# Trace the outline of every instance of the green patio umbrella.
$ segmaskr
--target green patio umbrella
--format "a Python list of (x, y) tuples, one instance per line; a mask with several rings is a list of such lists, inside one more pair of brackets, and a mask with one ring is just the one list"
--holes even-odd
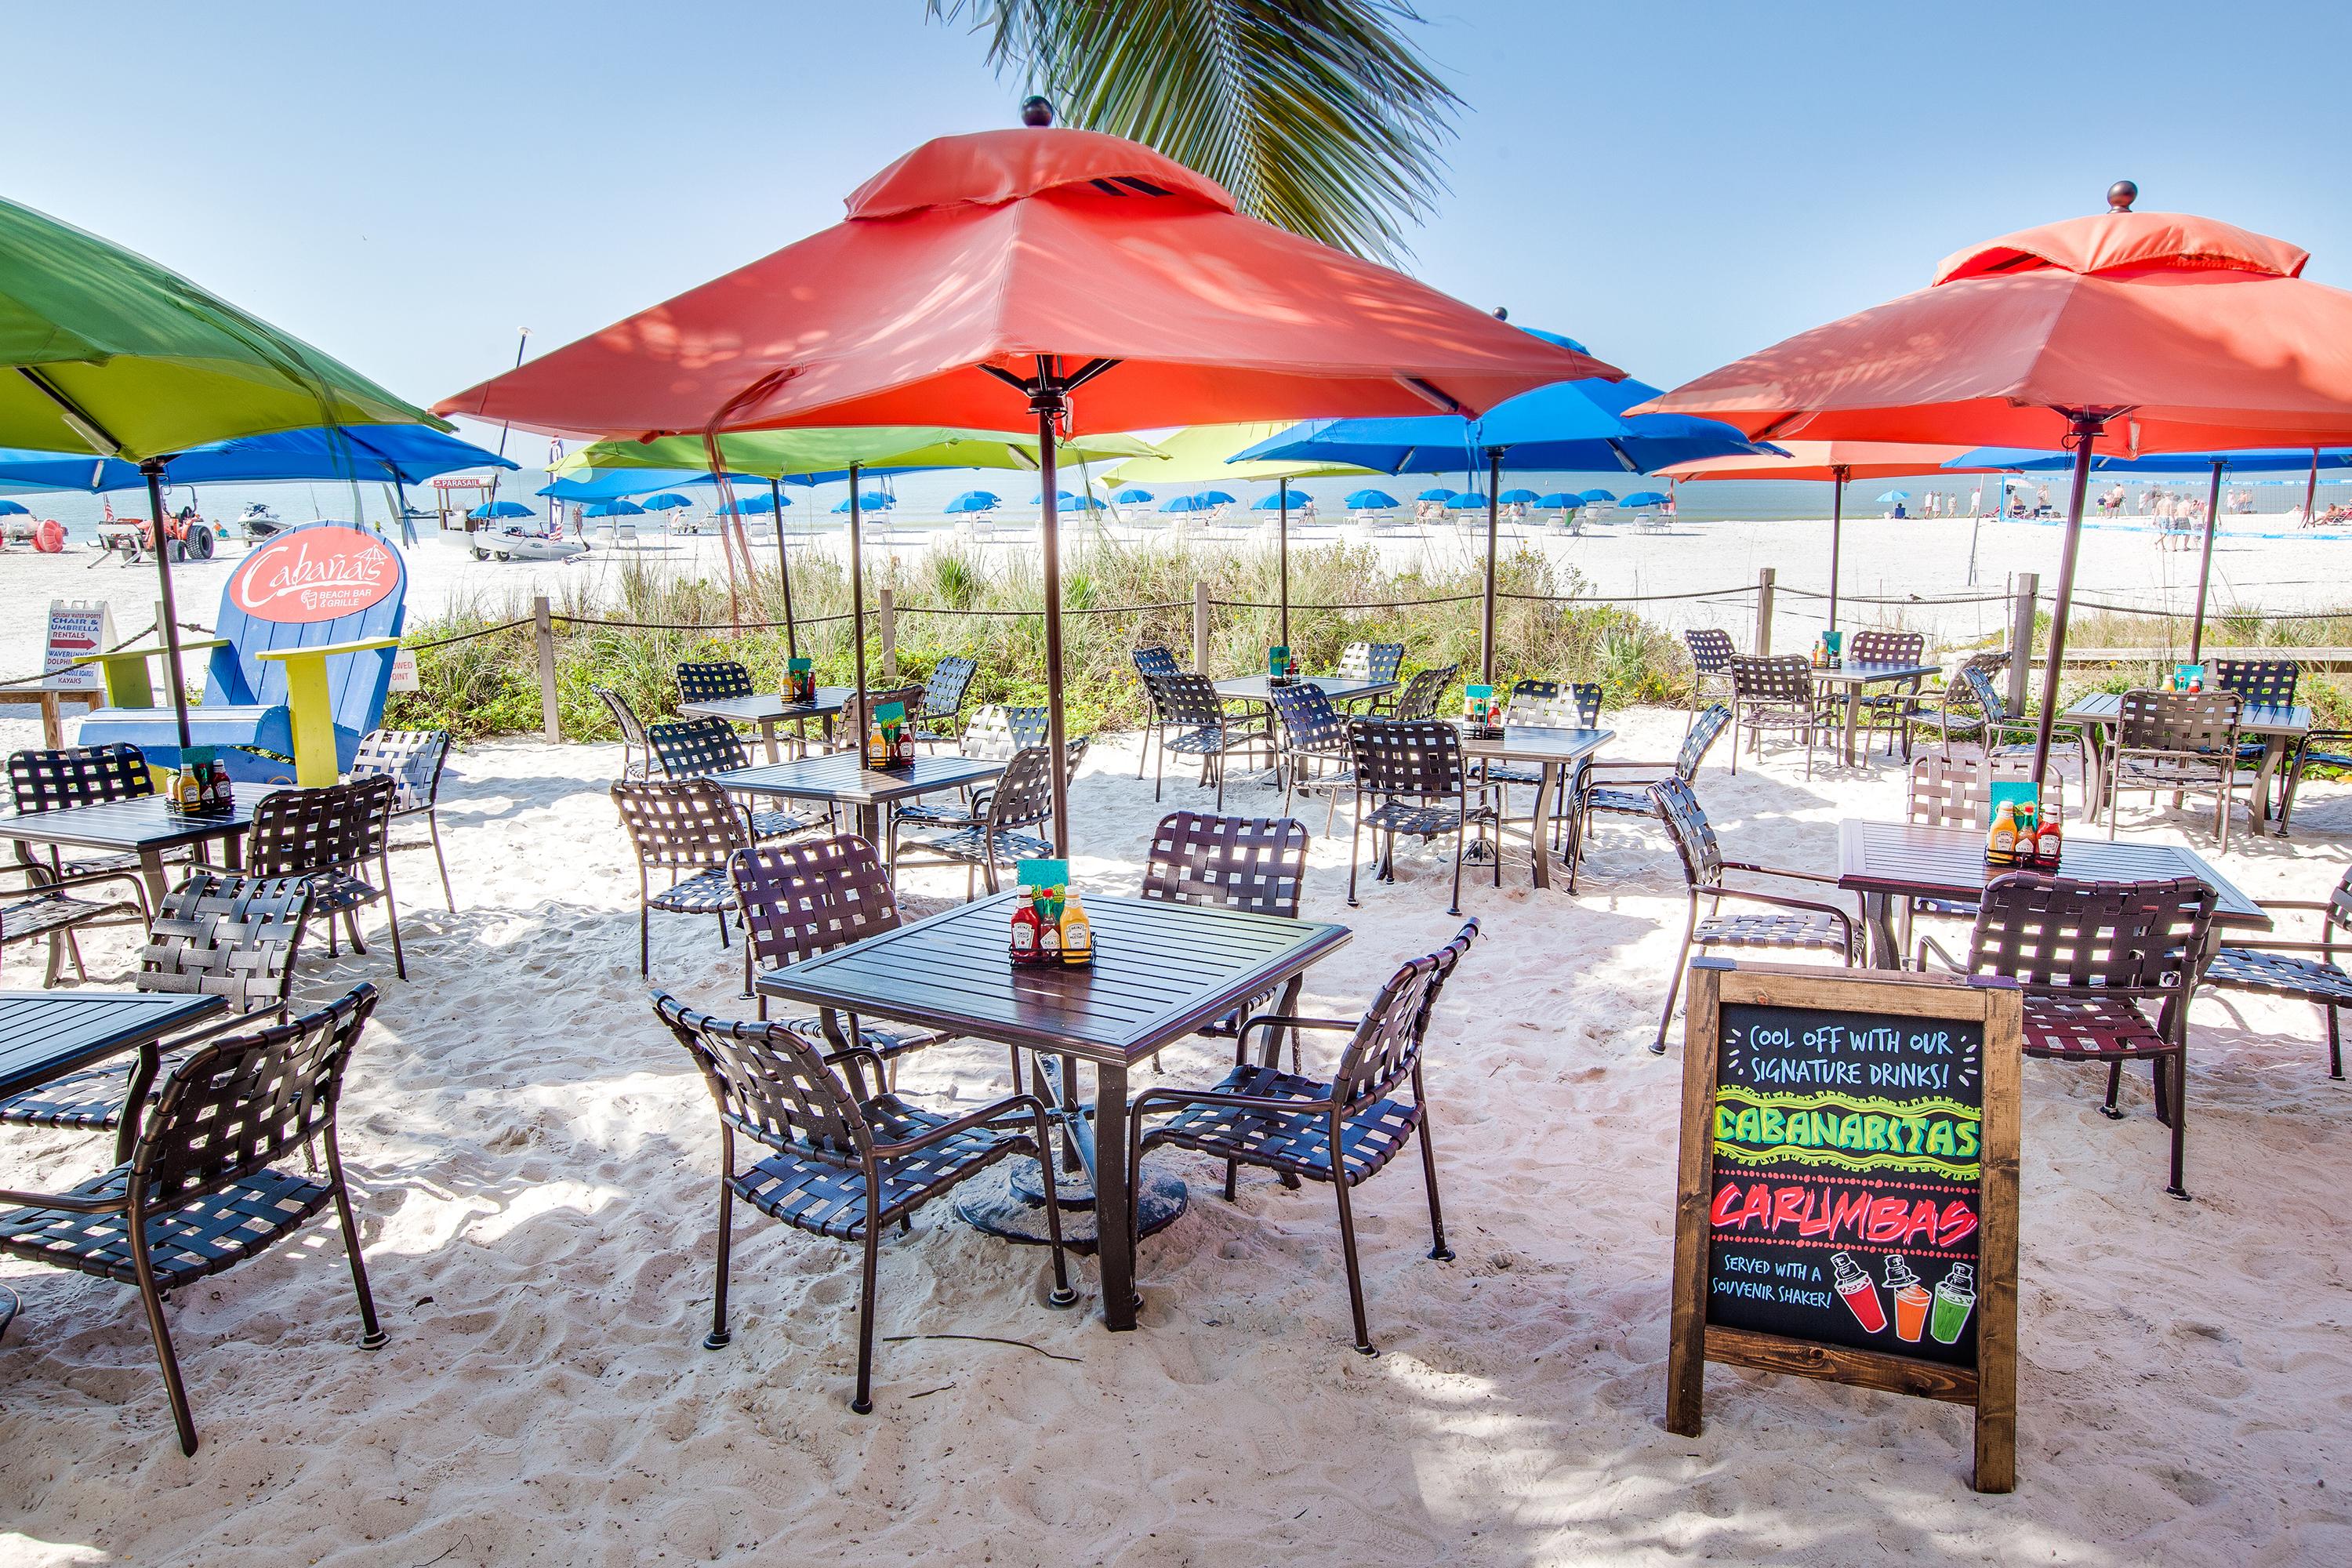
[(138, 463), (146, 479), (156, 535), (163, 640), (181, 743), (190, 742), (161, 489), (172, 454), (219, 440), (327, 426), (413, 423), (452, 428), (329, 357), (139, 255), (27, 208), (0, 198), (0, 445), (117, 457)]

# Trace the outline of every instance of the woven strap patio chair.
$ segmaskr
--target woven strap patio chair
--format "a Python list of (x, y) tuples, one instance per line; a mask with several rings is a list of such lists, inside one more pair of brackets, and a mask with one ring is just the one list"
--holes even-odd
[[(2242, 700), (2242, 718), (2245, 708), (2294, 706), (2300, 676), (2300, 666), (2293, 660), (2217, 660), (2213, 666), (2212, 689), (2237, 693)], [(2240, 767), (2259, 767), (2268, 747), (2263, 739), (2241, 740), (2237, 753)]]
[(2347, 871), (2326, 900), (2263, 900), (2264, 912), (2310, 911), (2317, 914), (2318, 941), (2263, 940), (2257, 944), (2221, 946), (2205, 971), (2202, 983), (2210, 987), (2303, 999), (2322, 1008), (2326, 1020), (2330, 1078), (2344, 1079), (2338, 1010), (2352, 1004), (2352, 971), (2336, 951), (2338, 932), (2352, 933), (2352, 871)]
[[(1024, 748), (1045, 745), (1049, 726), (1048, 710), (1042, 706), (1013, 707), (992, 704), (976, 709), (964, 727), (958, 747), (964, 757), (992, 761), (1008, 761)], [(893, 820), (898, 823), (930, 826), (972, 826), (983, 820), (993, 785), (984, 784), (961, 793), (956, 801), (934, 804), (914, 801), (893, 806)]]
[(1459, 677), (1460, 665), (1456, 664), (1417, 671), (1406, 684), (1394, 707), (1393, 716), (1402, 722), (1436, 720), (1446, 692)]
[(180, 1050), (152, 1065), (145, 1053), (134, 1065), (110, 1067), (77, 1073), (0, 1101), (0, 1122), (81, 1131), (114, 1130), (124, 1125), (126, 1106), (143, 1101), (152, 1082), (184, 1060), (185, 1047), (219, 1033), (248, 1025), (257, 1015), (284, 1016), (294, 959), (310, 907), (311, 890), (302, 879), (226, 874), (200, 868), (164, 897), (151, 927), (132, 984), (139, 992), (223, 996), (229, 1014), (175, 1037), (168, 1043)]
[[(1864, 689), (1859, 696), (1857, 723), (1865, 731), (1885, 731), (1887, 736), (1887, 754), (1892, 755), (1898, 737), (1906, 761), (1910, 756), (1914, 720), (1920, 704), (1924, 677), (1898, 684)], [(1847, 640), (1842, 656), (1848, 665), (1916, 665), (1925, 661), (1926, 639), (1923, 633), (1874, 628), (1854, 631)]]
[(617, 690), (595, 685), (592, 689), (614, 721), (620, 735), (624, 751), (622, 777), (630, 780), (641, 780), (651, 776), (657, 764), (645, 726), (632, 705)]
[[(8, 759), (14, 809), (23, 815), (110, 801), (151, 797), (155, 792), (153, 776), (138, 747), (126, 743), (17, 752)], [(58, 890), (119, 883), (128, 888), (142, 915), (149, 913), (149, 898), (138, 854), (93, 855), (84, 850), (68, 858), (55, 846), (44, 853), (19, 840), (14, 847), (17, 866), (42, 863), (47, 873), (37, 884)], [(194, 849), (169, 852), (168, 861), (193, 861)]]
[(454, 895), (437, 824), (437, 793), (451, 741), (447, 732), (436, 731), (396, 731), (378, 729), (364, 735), (346, 775), (355, 780), (380, 774), (393, 779), (395, 790), (391, 820), (396, 828), (403, 818), (423, 817), (429, 834), (426, 837), (389, 844), (389, 851), (396, 853), (430, 848), (435, 855), (449, 910), (454, 913)]
[(1595, 759), (1580, 771), (1570, 813), (1570, 893), (1574, 893), (1585, 838), (1593, 815), (1598, 813), (1654, 820), (1658, 812), (1648, 787), (1669, 777), (1692, 784), (1706, 753), (1730, 725), (1730, 710), (1719, 701), (1696, 713), (1675, 758), (1667, 763)]
[[(282, 789), (262, 797), (256, 805), (246, 849), (246, 871), (258, 878), (300, 878), (310, 889), (310, 914), (325, 919), (331, 959), (339, 953), (333, 919), (341, 914), (354, 952), (366, 953), (355, 916), (359, 910), (381, 900), (384, 906), (398, 976), (405, 980), (404, 959), (390, 877), (389, 828), (396, 792), (393, 779), (380, 774), (328, 786)], [(373, 862), (375, 881), (369, 880), (369, 863)]]
[[(332, 1005), (290, 1021), (212, 1041), (180, 1063), (140, 1117), (128, 1160), (61, 1193), (0, 1191), (0, 1254), (134, 1286), (140, 1292), (184, 1453), (194, 1454), (198, 1438), (164, 1313), (164, 1294), (220, 1273), (278, 1245), (331, 1203), (337, 1211), (361, 1315), (362, 1349), (387, 1342), (376, 1318), (337, 1139), (337, 1107), (351, 1054), (378, 999), (374, 987), (363, 984)], [(323, 1156), (325, 1179), (278, 1168), (276, 1162), (315, 1146)]]
[(2238, 720), (2242, 700), (2234, 692), (2172, 693), (2139, 689), (2122, 694), (2114, 746), (2107, 758), (2102, 791), (2110, 840), (2116, 837), (2120, 796), (2126, 789), (2147, 789), (2153, 797), (2170, 791), (2177, 801), (2188, 791), (2210, 791), (2215, 797), (2214, 827), (2219, 848), (2227, 850), (2231, 803), (2237, 788)]
[(1693, 713), (1701, 710), (1701, 705), (1718, 701), (1728, 703), (1733, 696), (1730, 666), (1737, 650), (1729, 632), (1717, 628), (1692, 628), (1685, 631), (1684, 637), (1693, 662), (1695, 674), (1692, 695)]
[[(2031, 755), (1996, 754), (1989, 758), (1950, 760), (1924, 756), (1914, 759), (1909, 771), (1906, 820), (1916, 825), (1988, 832), (1993, 824), (1992, 786), (1996, 781), (2021, 782), (2031, 777)], [(1916, 898), (1910, 906), (1915, 912), (1974, 921), (1979, 901), (1945, 898)], [(2065, 779), (2053, 770), (2043, 782), (2038, 803), (2039, 811), (2064, 822)]]
[(2295, 749), (2281, 799), (2275, 835), (2282, 837), (2287, 837), (2288, 824), (2305, 769), (2315, 767), (2352, 773), (2352, 729), (2315, 729), (2304, 736)]
[(1295, 686), (1272, 689), (1269, 698), (1276, 726), (1277, 762), (1284, 782), (1283, 813), (1286, 818), (1294, 795), (1328, 795), (1326, 833), (1331, 830), (1340, 795), (1352, 790), (1348, 719), (1318, 687), (1304, 681)]
[(680, 703), (693, 703), (753, 696), (756, 692), (748, 667), (735, 661), (685, 662), (675, 666)]
[(1739, 731), (1747, 732), (1751, 755), (1760, 756), (1762, 735), (1768, 730), (1782, 731), (1802, 739), (1806, 752), (1806, 778), (1811, 779), (1813, 746), (1832, 722), (1816, 699), (1808, 661), (1801, 654), (1771, 658), (1734, 657), (1730, 663), (1734, 742), (1729, 769), (1736, 775)]
[[(2116, 1100), (2125, 1062), (2141, 1058), (2151, 1060), (2157, 1113), (2172, 1129), (2168, 1194), (2183, 1200), (2186, 1014), (2197, 957), (2204, 946), (2219, 894), (2197, 878), (2116, 884), (2013, 872), (1992, 880), (1985, 889), (1964, 968), (1929, 937), (1921, 937), (1918, 959), (1923, 971), (1932, 959), (1948, 971), (2014, 978), (2023, 990), (2023, 1050), (2026, 1057), (2105, 1063), (2109, 1068), (2104, 1115), (2120, 1120)], [(2149, 1002), (2161, 1004), (2154, 1022), (2145, 1012)]]
[(1165, 677), (1180, 673), (1181, 668), (1172, 651), (1161, 645), (1150, 645), (1131, 650), (1130, 658), (1145, 697), (1146, 717), (1139, 742), (1138, 780), (1143, 778), (1148, 752), (1155, 741), (1163, 742), (1168, 721), (1165, 703), (1158, 689), (1158, 682)]
[[(1471, 920), (1444, 949), (1407, 962), (1391, 976), (1360, 1020), (1265, 1016), (1251, 1018), (1236, 1043), (1235, 1066), (1214, 1086), (1206, 1089), (1150, 1089), (1132, 1100), (1128, 1153), (1129, 1191), (1138, 1191), (1143, 1156), (1150, 1148), (1168, 1143), (1226, 1161), (1225, 1198), (1233, 1200), (1238, 1166), (1245, 1164), (1332, 1186), (1337, 1204), (1356, 1350), (1368, 1356), (1378, 1353), (1369, 1333), (1352, 1210), (1351, 1190), (1385, 1167), (1418, 1137), (1433, 1238), (1429, 1258), (1444, 1262), (1454, 1256), (1444, 1239), (1422, 1065), (1429, 1023), (1441, 990), (1478, 933), (1478, 923)], [(1249, 1061), (1248, 1037), (1261, 1029), (1345, 1032), (1349, 1037), (1333, 1078), (1321, 1081)], [(1161, 1113), (1169, 1120), (1149, 1126), (1146, 1119)]]
[[(719, 787), (704, 778), (643, 782), (615, 781), (610, 791), (635, 848), (640, 875), (640, 974), (649, 974), (649, 915), (653, 910), (716, 917), (723, 949), (729, 944), (728, 920), (738, 908), (727, 868), (736, 851), (752, 847), (740, 812)], [(672, 885), (656, 892), (650, 885), (650, 871), (665, 869), (672, 874)]]
[(1208, 787), (1213, 781), (1219, 810), (1223, 805), (1227, 756), (1272, 743), (1263, 734), (1228, 717), (1212, 681), (1199, 675), (1181, 671), (1150, 678), (1164, 717), (1160, 737), (1160, 765), (1155, 770), (1155, 803), (1163, 795), (1165, 758), (1170, 753), (1200, 758), (1199, 787)]
[(863, 752), (869, 726), (867, 714), (877, 712), (894, 703), (899, 705), (910, 724), (921, 703), (924, 689), (919, 683), (881, 688), (869, 688), (863, 709), (854, 691), (845, 698), (841, 712), (841, 722), (835, 732), (836, 749)]
[(961, 656), (946, 656), (938, 660), (925, 681), (918, 705), (908, 709), (909, 721), (915, 726), (914, 739), (919, 742), (934, 746), (956, 742), (959, 738), (962, 708), (978, 668), (975, 660)]
[[(1836, 878), (1796, 869), (1727, 860), (1709, 821), (1689, 784), (1677, 776), (1648, 786), (1655, 811), (1674, 842), (1685, 877), (1687, 898), (1685, 934), (1672, 972), (1653, 1052), (1662, 1054), (1690, 952), (1721, 946), (1830, 952), (1849, 968), (1860, 960), (1859, 921), (1844, 908), (1727, 882), (1727, 872), (1836, 887)], [(1727, 899), (1765, 906), (1769, 912), (1723, 912), (1721, 904)]]
[[(1496, 808), (1483, 796), (1475, 802), (1458, 734), (1452, 725), (1439, 721), (1355, 719), (1349, 735), (1356, 794), (1348, 904), (1355, 908), (1362, 831), (1374, 832), (1379, 881), (1394, 882), (1394, 843), (1400, 834), (1428, 841), (1449, 832), (1455, 837), (1450, 915), (1459, 916), (1461, 878), (1470, 826), (1479, 827), (1481, 839), (1499, 823)], [(1500, 887), (1499, 849), (1494, 856), (1494, 882)]]
[(691, 1009), (664, 991), (651, 996), (656, 1014), (702, 1071), (719, 1111), (721, 1168), (716, 1238), (716, 1286), (707, 1350), (728, 1345), (727, 1306), (733, 1203), (738, 1197), (774, 1220), (809, 1234), (858, 1245), (863, 1251), (858, 1315), (858, 1365), (852, 1410), (869, 1413), (879, 1242), (885, 1227), (1001, 1160), (1021, 1152), (1037, 1158), (1055, 1284), (1048, 1301), (1056, 1308), (1075, 1304), (1061, 1239), (1055, 1169), (1058, 1154), (1048, 1128), (1046, 1106), (1034, 1095), (1014, 1093), (954, 1117), (925, 1110), (866, 1081), (866, 1067), (882, 1071), (879, 1058), (863, 1047), (836, 1044), (829, 1056), (784, 1024), (724, 1020)]
[[(1393, 683), (1399, 679), (1406, 647), (1402, 643), (1350, 642), (1344, 647), (1332, 671), (1338, 678)], [(1393, 712), (1398, 694), (1391, 693), (1349, 700), (1349, 707), (1360, 707), (1366, 713)]]
[[(1021, 859), (1051, 858), (1052, 786), (1049, 747), (1040, 745), (1019, 752), (996, 780), (977, 819), (968, 825), (904, 826), (894, 813), (889, 828), (889, 866), (963, 865), (967, 870), (967, 899), (974, 896), (973, 879), (979, 877), (991, 895), (999, 890), (999, 865), (1009, 870)], [(1065, 745), (1065, 786), (1076, 775), (1089, 744), (1089, 737), (1077, 737)]]
[[(747, 745), (728, 722), (713, 716), (658, 723), (648, 730), (649, 743), (667, 779), (704, 779), (712, 774), (744, 770), (754, 765)], [(828, 817), (806, 817), (786, 808), (748, 806), (739, 803), (735, 806), (754, 843), (776, 840), (820, 830), (829, 826)]]
[[(901, 917), (889, 877), (872, 844), (860, 837), (845, 836), (740, 850), (729, 860), (729, 873), (742, 910), (745, 928), (744, 987), (748, 998), (757, 972), (782, 968), (900, 926)], [(949, 1033), (877, 1020), (862, 1021), (853, 1015), (847, 1037), (883, 1058), (895, 1079), (897, 1058), (905, 1053), (953, 1037)], [(831, 1052), (819, 1017), (811, 1016), (785, 1021), (820, 1051)], [(757, 997), (760, 1018), (768, 1018), (767, 998)]]
[[(1296, 918), (1299, 909), (1309, 842), (1308, 831), (1292, 817), (1255, 818), (1178, 811), (1162, 817), (1150, 842), (1140, 892), (1146, 900)], [(1245, 1019), (1275, 994), (1268, 992), (1196, 1032), (1208, 1037), (1232, 1037)], [(1160, 1058), (1154, 1054), (1154, 1071), (1160, 1070)]]

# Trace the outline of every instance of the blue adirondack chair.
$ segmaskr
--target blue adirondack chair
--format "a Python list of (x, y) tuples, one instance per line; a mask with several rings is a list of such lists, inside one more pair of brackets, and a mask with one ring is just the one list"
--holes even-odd
[[(203, 700), (190, 710), (192, 744), (216, 748), (235, 780), (261, 783), (330, 783), (351, 763), (362, 737), (380, 725), (404, 614), (405, 565), (397, 548), (377, 535), (342, 523), (317, 522), (289, 530), (254, 550), (225, 584), (213, 640), (184, 644), (184, 650), (211, 649)], [(152, 647), (94, 658), (105, 668), (110, 704), (82, 721), (81, 744), (125, 742), (138, 745), (152, 764), (173, 765), (180, 756), (173, 710), (152, 707), (148, 661), (158, 651)]]

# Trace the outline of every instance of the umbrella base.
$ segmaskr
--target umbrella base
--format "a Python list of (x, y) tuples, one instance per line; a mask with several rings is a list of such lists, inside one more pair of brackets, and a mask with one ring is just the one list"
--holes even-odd
[[(982, 1232), (1020, 1244), (1044, 1246), (1049, 1241), (1041, 1174), (1034, 1160), (1020, 1157), (1003, 1162), (963, 1184), (953, 1208), (958, 1217)], [(1056, 1189), (1065, 1248), (1089, 1256), (1098, 1248), (1092, 1184), (1084, 1169), (1056, 1173)], [(1138, 1201), (1138, 1235), (1149, 1237), (1172, 1224), (1189, 1206), (1188, 1188), (1181, 1179), (1145, 1169)]]

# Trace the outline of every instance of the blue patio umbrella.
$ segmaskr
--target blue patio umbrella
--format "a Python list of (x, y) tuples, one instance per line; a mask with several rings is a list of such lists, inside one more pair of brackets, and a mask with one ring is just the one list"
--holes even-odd
[[(855, 499), (858, 507), (865, 510), (887, 510), (895, 505), (895, 498), (884, 491), (876, 490), (860, 492)], [(845, 499), (831, 509), (835, 513), (846, 514), (852, 510), (851, 499)]]
[(672, 511), (688, 509), (694, 504), (689, 498), (673, 491), (664, 491), (648, 498), (638, 505), (644, 511)]
[(1116, 503), (1123, 505), (1150, 503), (1155, 499), (1152, 491), (1138, 487), (1129, 487), (1118, 491), (1112, 499)]
[(1216, 504), (1199, 495), (1180, 495), (1161, 504), (1160, 510), (1164, 513), (1190, 513), (1213, 510)]
[(1618, 498), (1612, 492), (1604, 489), (1593, 489), (1580, 493), (1577, 499), (1582, 505), (1614, 504)]
[(1529, 489), (1518, 488), (1503, 492), (1497, 499), (1502, 504), (1534, 504), (1539, 500), (1538, 493)]
[(1879, 504), (1888, 504), (1907, 501), (1910, 498), (1910, 492), (1899, 489), (1891, 489), (1879, 495), (1876, 500)]
[(1582, 504), (1582, 498), (1579, 495), (1568, 492), (1552, 492), (1540, 497), (1535, 504), (1542, 510), (1574, 510)]
[(1489, 505), (1487, 495), (1475, 491), (1463, 491), (1448, 496), (1446, 503), (1449, 510), (1482, 510)]
[(1643, 490), (1623, 497), (1619, 504), (1629, 509), (1635, 509), (1667, 505), (1670, 499), (1666, 493), (1651, 490)]
[[(167, 483), (184, 484), (319, 479), (368, 480), (404, 485), (474, 467), (513, 470), (520, 466), (484, 448), (421, 426), (321, 426), (196, 446), (170, 458)], [(145, 489), (146, 481), (137, 464), (119, 459), (23, 448), (0, 448), (0, 483), (47, 489), (98, 491)]]
[(1420, 501), (1434, 501), (1443, 502), (1450, 500), (1454, 491), (1443, 487), (1433, 487), (1418, 493), (1415, 499)]
[[(1074, 502), (1077, 498), (1075, 493), (1066, 489), (1056, 489), (1055, 496), (1057, 505)], [(1041, 491), (1033, 497), (1032, 504), (1042, 504), (1045, 498)]]
[(961, 493), (949, 503), (945, 510), (950, 516), (983, 512), (992, 510), (1000, 504), (1000, 499), (995, 493), (982, 489), (974, 489)]
[(615, 500), (591, 503), (583, 508), (583, 516), (590, 518), (630, 517), (643, 515), (646, 510), (629, 500)]
[(469, 519), (478, 521), (530, 518), (536, 515), (532, 509), (521, 503), (509, 500), (500, 500), (479, 505), (466, 514)]
[(1373, 489), (1365, 489), (1349, 492), (1345, 499), (1345, 505), (1353, 510), (1393, 510), (1400, 504), (1395, 498), (1384, 491)]
[(1290, 505), (1306, 500), (1307, 497), (1305, 492), (1290, 486), (1286, 482), (1278, 486), (1276, 490), (1251, 503), (1251, 510), (1286, 510)]
[(722, 516), (754, 516), (770, 514), (776, 510), (776, 499), (772, 493), (755, 492), (736, 496), (731, 504), (722, 504), (713, 509), (717, 514)]
[(1221, 489), (1212, 489), (1199, 493), (1201, 500), (1213, 505), (1224, 504), (1234, 504), (1237, 498)]
[[(595, 471), (583, 477), (560, 477), (533, 493), (566, 502), (632, 498), (656, 491), (675, 492), (690, 489), (717, 488), (719, 479), (706, 471), (621, 468)], [(768, 487), (770, 480), (757, 476), (732, 473), (725, 477), (730, 488), (744, 489)], [(811, 476), (794, 476), (784, 482), (805, 485), (815, 481)]]

